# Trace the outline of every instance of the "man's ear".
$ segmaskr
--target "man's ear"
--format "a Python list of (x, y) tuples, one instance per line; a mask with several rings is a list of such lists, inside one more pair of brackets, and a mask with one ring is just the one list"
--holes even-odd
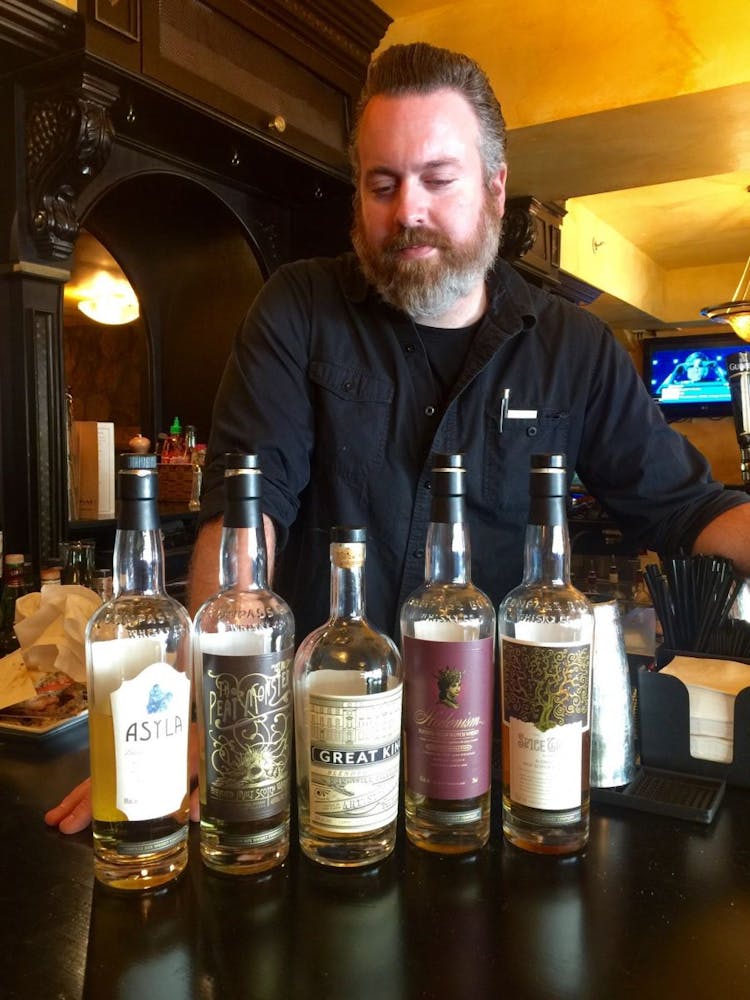
[(503, 164), (491, 179), (488, 186), (491, 196), (495, 198), (497, 204), (501, 215), (504, 213), (506, 193), (507, 169), (507, 165)]

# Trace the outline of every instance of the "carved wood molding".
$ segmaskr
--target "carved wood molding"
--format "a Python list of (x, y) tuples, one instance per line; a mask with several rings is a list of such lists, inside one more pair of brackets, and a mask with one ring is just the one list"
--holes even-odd
[(239, 0), (203, 0), (210, 6), (253, 31), (265, 26), (261, 31), (272, 43), (329, 79), (334, 79), (340, 75), (339, 84), (344, 78), (352, 99), (357, 96), (364, 80), (371, 55), (384, 35), (392, 19), (370, 0), (306, 0)]
[(536, 228), (533, 216), (528, 205), (514, 204), (509, 200), (503, 219), (503, 235), (501, 249), (501, 256), (507, 260), (515, 260), (523, 256), (533, 248), (536, 236)]
[(26, 167), (27, 173), (29, 222), (37, 249), (42, 256), (52, 259), (63, 259), (71, 254), (79, 229), (74, 199), (100, 171), (109, 157), (114, 136), (109, 110), (119, 93), (117, 88), (85, 73), (79, 89), (62, 93), (48, 92), (29, 99), (26, 118)]
[(82, 44), (83, 22), (76, 12), (56, 3), (43, 3), (38, 0), (0, 0), (0, 73), (13, 72), (44, 59), (49, 59)]

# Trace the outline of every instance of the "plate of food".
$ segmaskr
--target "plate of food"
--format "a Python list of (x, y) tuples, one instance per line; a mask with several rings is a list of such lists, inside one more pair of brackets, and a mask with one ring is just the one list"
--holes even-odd
[(88, 715), (86, 684), (75, 681), (68, 675), (60, 671), (37, 672), (28, 671), (36, 692), (34, 697), (0, 709), (0, 735), (17, 736), (24, 738), (45, 738), (85, 723)]

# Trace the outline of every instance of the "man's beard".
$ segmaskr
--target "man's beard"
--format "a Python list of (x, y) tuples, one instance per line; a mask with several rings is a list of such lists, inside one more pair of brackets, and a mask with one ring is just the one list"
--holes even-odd
[[(488, 194), (475, 234), (465, 244), (455, 245), (439, 231), (423, 226), (404, 228), (381, 247), (374, 248), (365, 237), (359, 200), (355, 205), (355, 221), (352, 231), (352, 241), (366, 279), (375, 287), (385, 301), (413, 317), (429, 319), (443, 316), (461, 299), (470, 293), (479, 281), (483, 281), (497, 256), (502, 230), (502, 215), (495, 201)], [(418, 245), (434, 246), (438, 251), (437, 258), (406, 260), (401, 258), (399, 250)]]

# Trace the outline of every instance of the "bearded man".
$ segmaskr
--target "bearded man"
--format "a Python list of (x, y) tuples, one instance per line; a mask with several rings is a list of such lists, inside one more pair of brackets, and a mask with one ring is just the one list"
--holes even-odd
[(661, 420), (630, 360), (598, 319), (529, 285), (497, 255), (505, 200), (505, 130), (500, 106), (482, 69), (466, 56), (419, 43), (388, 48), (373, 62), (357, 111), (351, 144), (351, 160), (355, 185), (353, 255), (280, 267), (261, 291), (234, 346), (216, 402), (202, 506), (203, 525), (193, 565), (191, 603), (195, 607), (216, 589), (224, 451), (257, 450), (264, 475), (264, 507), (275, 585), (294, 610), (299, 640), (328, 617), (328, 532), (333, 523), (368, 526), (368, 617), (394, 636), (401, 602), (423, 579), (423, 552), (430, 510), (429, 475), (432, 452), (465, 453), (475, 583), (496, 601), (520, 581), (530, 453), (560, 451), (637, 545), (665, 552), (693, 548), (713, 518), (745, 502), (713, 481), (703, 457)]
[[(256, 452), (264, 473), (263, 510), (273, 584), (295, 612), (298, 641), (328, 617), (329, 530), (332, 525), (364, 525), (368, 528), (367, 605), (369, 620), (396, 637), (400, 604), (423, 581), (425, 540), (430, 513), (431, 454), (464, 452), (474, 582), (497, 603), (521, 579), (530, 454), (560, 451), (636, 546), (662, 552), (712, 552), (732, 557), (741, 573), (750, 574), (750, 508), (747, 497), (713, 480), (704, 457), (663, 421), (627, 355), (597, 318), (528, 284), (497, 256), (505, 198), (505, 131), (500, 106), (481, 67), (465, 56), (420, 43), (389, 48), (373, 62), (357, 112), (351, 147), (355, 190), (354, 254), (281, 266), (260, 291), (235, 341), (215, 403), (202, 498), (202, 525), (191, 568), (191, 610), (217, 591), (223, 491), (223, 455), (230, 451)], [(82, 828), (91, 812), (83, 785), (46, 817), (66, 833)]]

